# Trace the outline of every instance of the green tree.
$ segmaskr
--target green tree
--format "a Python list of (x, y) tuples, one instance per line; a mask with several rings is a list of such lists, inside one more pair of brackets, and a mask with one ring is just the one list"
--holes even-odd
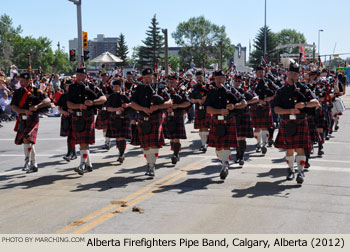
[(177, 56), (169, 56), (168, 60), (170, 67), (174, 73), (175, 72), (177, 71), (177, 70), (180, 66), (180, 58)]
[(146, 39), (142, 41), (144, 45), (142, 45), (139, 49), (139, 65), (142, 67), (148, 66), (153, 67), (161, 58), (162, 53), (163, 55), (162, 49), (164, 45), (164, 39), (161, 33), (159, 25), (155, 14), (151, 22), (151, 26), (147, 27), (150, 29), (146, 31)]
[(38, 69), (40, 65), (44, 72), (52, 72), (52, 66), (54, 63), (55, 58), (51, 46), (51, 42), (48, 38), (44, 37), (40, 37), (36, 39), (30, 36), (22, 37), (18, 35), (13, 41), (13, 62), (17, 65), (19, 69), (23, 69), (28, 68), (28, 59), (27, 55), (30, 54), (31, 60), (32, 69)]
[(66, 53), (62, 50), (56, 50), (54, 54), (54, 60), (52, 66), (52, 72), (57, 73), (68, 73), (69, 71), (69, 63), (68, 54)]
[[(277, 43), (279, 46), (282, 45), (303, 43), (306, 43), (306, 39), (303, 33), (298, 32), (294, 29), (284, 29), (277, 33), (276, 32), (276, 37)], [(279, 52), (280, 54), (285, 53), (299, 53), (300, 49), (300, 47), (295, 47), (293, 48), (285, 48), (280, 50)]]
[(127, 54), (129, 53), (128, 48), (125, 41), (125, 36), (121, 33), (119, 37), (119, 40), (116, 47), (116, 56), (117, 56), (123, 60), (124, 61), (118, 64), (120, 66), (126, 66), (128, 64), (127, 59)]
[(8, 15), (4, 14), (0, 16), (0, 63), (1, 71), (2, 69), (5, 73), (9, 73), (8, 72), (12, 63), (11, 59), (13, 55), (13, 41), (15, 37), (19, 35), (22, 31), (21, 26), (16, 27), (13, 27), (13, 23), (11, 18)]
[[(263, 57), (264, 53), (264, 27), (260, 28), (256, 37), (253, 41), (254, 42), (253, 47), (254, 45), (255, 49), (252, 53), (250, 59), (250, 65), (255, 68), (255, 67), (261, 63), (261, 58)], [(266, 30), (267, 40), (266, 51), (268, 59), (266, 60), (269, 62), (275, 62), (277, 61), (277, 57), (276, 50), (277, 42), (276, 35), (271, 31), (269, 27), (268, 26)]]
[(202, 60), (204, 59), (215, 58), (219, 60), (221, 43), (223, 48), (223, 63), (224, 61), (233, 57), (234, 49), (225, 31), (225, 26), (219, 26), (212, 23), (203, 16), (198, 17), (192, 17), (187, 21), (180, 23), (177, 27), (176, 31), (172, 33), (172, 36), (175, 40), (176, 44), (182, 47), (180, 51), (181, 61), (182, 66), (184, 62), (189, 63), (193, 57), (194, 63), (197, 67), (202, 66)]

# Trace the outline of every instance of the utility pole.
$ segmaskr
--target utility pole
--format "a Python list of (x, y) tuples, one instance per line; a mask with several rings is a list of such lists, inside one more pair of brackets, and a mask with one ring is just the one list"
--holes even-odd
[(165, 75), (167, 76), (169, 73), (169, 69), (168, 64), (169, 66), (168, 59), (168, 30), (166, 29), (162, 29), (163, 34), (164, 32), (165, 48), (165, 52), (164, 50), (165, 57), (164, 55), (165, 59)]
[(81, 1), (83, 0), (67, 0), (74, 3), (77, 7), (77, 17), (78, 35), (78, 67), (80, 67), (84, 65), (83, 51), (82, 46), (83, 48), (82, 35), (82, 24), (81, 5)]

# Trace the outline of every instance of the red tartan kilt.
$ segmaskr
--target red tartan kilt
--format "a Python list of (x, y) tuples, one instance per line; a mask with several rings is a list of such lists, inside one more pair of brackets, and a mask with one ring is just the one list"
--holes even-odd
[(184, 115), (183, 111), (175, 111), (174, 115), (174, 119), (172, 119), (176, 121), (176, 128), (175, 132), (171, 133), (170, 133), (168, 129), (167, 124), (170, 118), (167, 116), (164, 126), (165, 130), (165, 138), (170, 139), (186, 139), (186, 132), (184, 122)]
[(142, 131), (141, 125), (143, 121), (142, 122), (143, 115), (140, 114), (139, 117), (137, 131), (138, 129), (138, 137), (141, 148), (143, 148), (158, 147), (158, 148), (162, 147), (165, 143), (164, 141), (163, 126), (165, 119), (165, 115), (163, 111), (159, 111), (150, 115), (149, 120), (152, 125), (152, 130), (150, 134), (146, 135), (143, 134)]
[(134, 132), (132, 132), (132, 135), (130, 144), (136, 146), (140, 146), (141, 144), (139, 136), (138, 127), (138, 123)]
[(219, 149), (225, 148), (229, 148), (233, 147), (236, 148), (238, 147), (237, 140), (235, 123), (235, 119), (233, 117), (226, 125), (226, 135), (222, 137), (219, 137), (215, 135), (216, 130), (216, 126), (219, 124), (225, 124), (225, 122), (220, 120), (212, 119), (209, 133), (207, 142), (208, 146), (213, 147)]
[(251, 120), (250, 115), (248, 110), (245, 110), (239, 114), (236, 114), (236, 121), (237, 137), (242, 137), (253, 138), (254, 136), (254, 134)]
[(260, 129), (265, 128), (267, 129), (273, 127), (273, 119), (271, 111), (271, 108), (269, 104), (267, 104), (262, 106), (262, 109), (258, 109), (259, 106), (256, 105), (250, 106), (250, 113), (252, 121), (253, 127), (256, 129)]
[(308, 116), (308, 122), (309, 130), (311, 141), (316, 142), (317, 142), (322, 140), (319, 133), (317, 131), (315, 120), (314, 116)]
[(198, 119), (198, 104), (196, 104), (195, 107), (195, 116), (194, 125), (194, 129), (201, 129), (203, 128), (208, 129), (210, 127), (211, 115), (207, 113), (205, 119)]
[[(15, 143), (16, 145), (20, 145), (24, 143), (23, 142), (24, 138), (25, 138), (32, 143), (35, 145), (38, 132), (39, 124), (39, 117), (37, 116), (33, 116), (35, 117), (30, 116), (26, 121), (26, 126), (24, 130), (20, 132), (18, 129), (17, 132), (15, 139)], [(21, 117), (18, 119), (20, 124), (21, 121), (23, 121)]]
[(110, 114), (108, 111), (107, 119), (103, 120), (102, 121), (101, 110), (99, 110), (97, 115), (95, 124), (95, 128), (100, 130), (103, 129), (107, 129), (108, 127), (108, 121), (109, 121), (108, 119), (110, 115)]
[(317, 128), (327, 129), (328, 128), (328, 124), (326, 114), (324, 113), (323, 112), (320, 116), (315, 118), (315, 123)]
[[(88, 116), (78, 117), (74, 115), (72, 117), (72, 143), (73, 145), (78, 144), (94, 144), (95, 142), (95, 132), (94, 115)], [(81, 119), (85, 121), (85, 130), (81, 132), (78, 132), (77, 127), (77, 121)]]
[(113, 122), (113, 119), (120, 117), (115, 114), (111, 114), (109, 117), (108, 124), (108, 126), (106, 134), (107, 137), (116, 138), (123, 138), (130, 139), (131, 137), (131, 130), (129, 118), (130, 117), (126, 116), (124, 117), (122, 123), (122, 127), (121, 129), (117, 129)]
[(281, 122), (278, 134), (274, 144), (276, 148), (287, 149), (292, 149), (299, 148), (310, 149), (312, 148), (310, 134), (309, 135), (309, 130), (308, 123), (306, 119), (296, 119), (298, 120), (293, 120), (297, 125), (297, 131), (295, 135), (293, 136), (287, 136), (286, 133), (286, 125), (290, 120), (281, 120)]
[(71, 129), (72, 125), (71, 127), (72, 121), (72, 115), (69, 115), (68, 118), (65, 118), (70, 121), (70, 126), (66, 131), (63, 126), (63, 121), (66, 120), (62, 118), (65, 116), (61, 115), (61, 121), (60, 132), (60, 136), (64, 137), (69, 136), (70, 136), (72, 131)]

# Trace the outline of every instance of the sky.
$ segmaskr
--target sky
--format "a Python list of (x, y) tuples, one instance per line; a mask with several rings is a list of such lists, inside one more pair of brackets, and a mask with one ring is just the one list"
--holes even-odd
[[(201, 0), (149, 0), (145, 1), (139, 0), (82, 0), (82, 22), (83, 30), (87, 32), (89, 39), (96, 38), (96, 34), (103, 34), (107, 37), (116, 37), (123, 33), (131, 54), (133, 46), (141, 45), (148, 27), (154, 14), (156, 14), (160, 28), (168, 28), (169, 38), (169, 46), (177, 46), (170, 33), (175, 31), (178, 24), (187, 20), (192, 17), (197, 17), (203, 15), (214, 24), (225, 26), (227, 34), (233, 44), (240, 43), (248, 48), (250, 39), (253, 46), (253, 41), (260, 27), (264, 26), (264, 0), (221, 0), (217, 1)], [(350, 34), (348, 26), (350, 22), (350, 0), (267, 0), (267, 24), (274, 33), (284, 29), (294, 29), (304, 34), (308, 43), (318, 45), (318, 30), (323, 29), (324, 31), (320, 33), (320, 54), (349, 53), (343, 57), (350, 57)], [(52, 47), (56, 50), (58, 41), (68, 53), (68, 41), (77, 37), (77, 27), (76, 6), (67, 0), (0, 0), (0, 15), (7, 14), (12, 18), (14, 26), (22, 25), (23, 35), (37, 37), (41, 36), (48, 37), (52, 42)]]

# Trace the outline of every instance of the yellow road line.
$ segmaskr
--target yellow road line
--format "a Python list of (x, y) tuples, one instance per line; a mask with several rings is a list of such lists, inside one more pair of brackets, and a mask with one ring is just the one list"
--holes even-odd
[[(106, 206), (95, 211), (80, 219), (69, 224), (55, 232), (57, 234), (66, 233), (80, 225), (86, 223), (100, 215), (114, 208), (115, 208), (115, 204), (110, 203)], [(201, 161), (196, 161), (198, 162), (193, 163), (175, 171), (166, 176), (161, 178), (154, 182), (146, 186), (135, 192), (120, 200), (120, 201), (124, 201), (126, 202), (142, 194), (152, 188), (152, 187), (157, 185), (167, 180), (172, 177), (173, 177), (186, 170), (189, 169)]]
[(180, 179), (184, 177), (188, 174), (188, 171), (197, 170), (201, 168), (202, 168), (202, 166), (191, 164), (192, 168), (187, 171), (183, 171), (183, 173), (163, 183), (153, 190), (145, 194), (144, 194), (130, 202), (127, 203), (127, 206), (123, 207), (120, 207), (101, 216), (71, 233), (76, 234), (80, 234), (85, 233), (95, 227), (101, 224), (111, 218), (133, 206), (151, 197), (158, 191), (164, 187), (172, 184)]

